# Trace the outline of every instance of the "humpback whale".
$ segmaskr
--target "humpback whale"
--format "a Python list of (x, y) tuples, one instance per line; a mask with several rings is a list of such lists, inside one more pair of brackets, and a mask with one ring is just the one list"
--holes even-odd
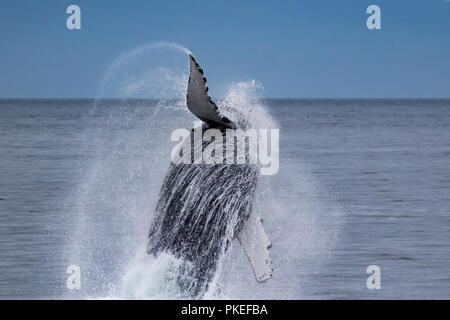
[[(272, 275), (272, 267), (268, 250), (271, 244), (263, 228), (261, 217), (254, 211), (253, 204), (258, 177), (256, 164), (224, 163), (220, 164), (190, 163), (171, 163), (164, 179), (156, 209), (155, 216), (150, 227), (147, 253), (156, 256), (163, 252), (170, 253), (182, 261), (177, 273), (177, 282), (182, 293), (194, 298), (202, 297), (206, 293), (220, 262), (233, 240), (238, 239), (249, 261), (257, 281), (262, 282), (268, 280)], [(226, 129), (248, 129), (252, 125), (236, 110), (229, 110), (234, 118), (223, 115), (218, 106), (209, 95), (203, 70), (193, 56), (189, 54), (190, 68), (186, 100), (188, 110), (203, 122), (200, 130), (217, 129), (226, 141)], [(197, 145), (193, 142), (194, 128), (182, 143), (195, 151), (199, 148), (203, 151), (214, 142), (214, 140), (204, 141)], [(234, 140), (223, 144), (236, 148)]]

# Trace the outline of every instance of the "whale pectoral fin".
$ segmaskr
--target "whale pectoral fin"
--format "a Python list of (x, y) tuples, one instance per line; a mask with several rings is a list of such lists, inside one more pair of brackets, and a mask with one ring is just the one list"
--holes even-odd
[(193, 56), (189, 53), (190, 63), (190, 72), (187, 92), (186, 96), (187, 106), (191, 113), (192, 113), (201, 120), (213, 126), (222, 126), (231, 128), (235, 127), (234, 123), (229, 119), (221, 114), (215, 102), (213, 101), (208, 93), (208, 88), (206, 84), (206, 78), (203, 73), (203, 71)]
[(263, 228), (262, 221), (260, 216), (252, 212), (247, 221), (242, 231), (237, 236), (237, 237), (241, 244), (249, 260), (256, 278), (257, 282), (263, 282), (272, 277), (272, 263), (269, 257), (269, 251), (271, 244)]

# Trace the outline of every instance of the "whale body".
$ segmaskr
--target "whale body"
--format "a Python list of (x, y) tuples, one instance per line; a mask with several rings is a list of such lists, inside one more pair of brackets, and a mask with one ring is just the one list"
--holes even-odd
[[(272, 276), (272, 268), (268, 250), (271, 245), (262, 226), (262, 219), (252, 210), (258, 177), (256, 164), (227, 164), (224, 157), (223, 164), (189, 163), (171, 163), (161, 189), (154, 219), (150, 227), (147, 252), (156, 256), (164, 251), (171, 254), (183, 261), (178, 270), (177, 281), (182, 292), (191, 297), (200, 297), (204, 295), (217, 270), (219, 262), (226, 252), (233, 239), (239, 239), (252, 267), (257, 281), (265, 281)], [(226, 129), (246, 129), (250, 126), (244, 119), (231, 119), (221, 114), (217, 105), (209, 95), (203, 71), (194, 57), (190, 54), (190, 73), (186, 98), (187, 108), (204, 123), (200, 128), (193, 129), (181, 144), (193, 149), (192, 156), (198, 148), (204, 151), (214, 140), (204, 141), (197, 146), (193, 143), (195, 130), (199, 130), (203, 133), (209, 129), (217, 129), (223, 137), (223, 148), (230, 147), (235, 148), (235, 141), (226, 141)]]

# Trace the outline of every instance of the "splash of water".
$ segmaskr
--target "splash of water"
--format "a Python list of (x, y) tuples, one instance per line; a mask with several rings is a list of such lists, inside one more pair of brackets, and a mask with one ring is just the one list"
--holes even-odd
[[(79, 298), (137, 298), (151, 299), (168, 298), (179, 299), (186, 298), (177, 286), (176, 274), (182, 261), (169, 254), (162, 254), (155, 258), (145, 253), (149, 226), (153, 218), (162, 183), (170, 162), (170, 133), (177, 128), (189, 128), (195, 119), (185, 108), (185, 97), (188, 75), (188, 50), (175, 44), (159, 43), (139, 47), (119, 56), (106, 71), (96, 102), (91, 111), (91, 123), (85, 134), (82, 153), (88, 155), (87, 166), (80, 165), (80, 177), (71, 202), (76, 204), (72, 213), (76, 216), (75, 229), (67, 250), (67, 263), (80, 265), (83, 275), (83, 286)], [(204, 298), (303, 298), (308, 296), (302, 289), (302, 279), (319, 268), (339, 235), (339, 207), (314, 200), (322, 190), (306, 165), (291, 159), (284, 160), (281, 149), (280, 173), (273, 177), (261, 177), (258, 183), (254, 208), (265, 220), (264, 226), (273, 245), (271, 252), (275, 276), (263, 285), (256, 282), (246, 257), (238, 243), (232, 242), (229, 252), (221, 260)], [(255, 128), (279, 128), (260, 98), (264, 87), (254, 81), (233, 83), (224, 99), (218, 102), (220, 108), (233, 119), (232, 110), (238, 109)], [(128, 100), (136, 97), (154, 99)], [(334, 211), (331, 216), (327, 211), (330, 206)], [(117, 99), (109, 101), (101, 100), (110, 97)]]
[[(140, 46), (130, 51), (120, 54), (105, 71), (99, 92), (99, 97), (105, 97), (109, 94), (113, 95), (117, 94), (121, 97), (128, 97), (137, 98), (136, 94), (140, 94), (142, 90), (136, 90), (136, 88), (132, 88), (133, 85), (140, 89), (144, 88), (149, 90), (151, 84), (158, 84), (157, 80), (161, 77), (171, 80), (171, 75), (174, 74), (173, 70), (179, 71), (175, 75), (182, 75), (183, 73), (173, 65), (163, 67), (161, 64), (161, 58), (156, 54), (160, 51), (163, 55), (169, 52), (180, 52), (186, 55), (191, 53), (188, 49), (175, 43), (167, 42), (157, 42)], [(117, 80), (117, 77), (125, 78), (127, 82), (124, 87), (119, 87), (119, 92), (109, 92), (109, 89), (118, 89), (110, 84)], [(135, 71), (133, 65), (136, 65), (140, 70), (144, 70), (143, 74), (137, 81), (132, 78)], [(146, 91), (147, 96), (153, 98), (157, 98), (161, 96), (161, 90), (159, 85), (156, 92)], [(161, 73), (156, 75), (151, 75), (152, 70), (148, 70), (148, 63), (153, 64), (154, 68), (160, 69)], [(180, 82), (173, 79), (170, 84), (177, 86)], [(121, 86), (124, 82), (118, 81)], [(142, 61), (147, 58), (149, 61)], [(176, 91), (180, 90), (177, 87)], [(131, 88), (133, 90), (126, 90)]]
[[(74, 232), (67, 246), (67, 262), (80, 266), (83, 274), (83, 287), (78, 297), (94, 297), (117, 296), (127, 267), (140, 249), (140, 245), (146, 244), (148, 228), (150, 224), (165, 171), (170, 161), (170, 133), (174, 128), (182, 127), (191, 116), (183, 107), (188, 73), (186, 51), (175, 46), (158, 44), (140, 47), (118, 58), (108, 70), (95, 103), (90, 111), (89, 121), (84, 135), (81, 153), (87, 157), (80, 162), (80, 175), (69, 203), (76, 203), (70, 215), (75, 215)], [(147, 92), (144, 83), (158, 83), (166, 88), (164, 93), (157, 88)], [(115, 99), (109, 100), (104, 99), (112, 96), (116, 92)], [(124, 73), (128, 79), (136, 79), (123, 82)], [(142, 98), (130, 100), (134, 96)]]

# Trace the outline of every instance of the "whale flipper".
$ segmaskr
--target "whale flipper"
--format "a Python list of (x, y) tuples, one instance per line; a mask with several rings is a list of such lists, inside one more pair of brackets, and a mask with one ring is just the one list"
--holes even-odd
[(206, 84), (206, 78), (203, 73), (203, 71), (193, 56), (189, 53), (190, 63), (190, 72), (186, 100), (188, 109), (197, 117), (201, 120), (212, 126), (219, 126), (232, 128), (236, 127), (233, 122), (225, 116), (221, 115), (215, 102), (213, 101), (208, 93), (208, 88)]
[(271, 244), (266, 233), (265, 232), (262, 225), (262, 220), (260, 216), (252, 212), (249, 217), (242, 231), (237, 236), (250, 262), (257, 281), (262, 282), (268, 280), (272, 275), (272, 263), (269, 257), (269, 251)]

